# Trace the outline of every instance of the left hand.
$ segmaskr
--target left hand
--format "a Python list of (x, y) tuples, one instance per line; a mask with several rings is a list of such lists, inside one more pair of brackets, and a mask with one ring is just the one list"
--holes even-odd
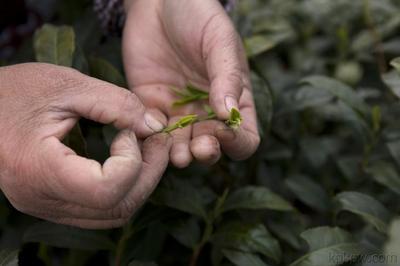
[[(204, 113), (203, 103), (192, 103), (180, 108), (171, 107), (177, 97), (170, 87), (183, 88), (190, 83), (210, 93), (209, 103), (220, 121), (214, 120), (199, 122), (192, 126), (174, 131), (170, 157), (173, 164), (178, 167), (186, 167), (194, 158), (207, 164), (215, 163), (221, 157), (221, 149), (233, 159), (245, 159), (254, 153), (259, 144), (260, 139), (257, 128), (257, 122), (246, 58), (240, 38), (224, 9), (217, 0), (126, 0), (127, 16), (123, 40), (123, 55), (127, 77), (130, 86), (148, 108), (157, 108), (168, 117), (169, 123), (173, 123), (183, 115)], [(229, 116), (229, 112), (234, 107), (239, 109), (243, 117), (243, 122), (239, 130), (232, 130), (223, 123)]]

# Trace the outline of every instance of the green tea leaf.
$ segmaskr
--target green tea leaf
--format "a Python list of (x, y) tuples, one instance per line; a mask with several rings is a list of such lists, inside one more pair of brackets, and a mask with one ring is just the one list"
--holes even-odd
[(181, 97), (181, 98), (173, 103), (173, 106), (181, 106), (194, 102), (202, 100), (207, 100), (209, 97), (209, 93), (201, 90), (190, 84), (186, 86), (185, 90), (181, 91), (178, 89), (173, 87), (171, 88), (177, 95)]
[(357, 192), (342, 192), (335, 197), (335, 201), (337, 204), (336, 212), (338, 213), (342, 211), (348, 211), (355, 214), (360, 216), (367, 222), (372, 224), (378, 231), (382, 232), (386, 232), (387, 228), (387, 224), (390, 218), (390, 214), (386, 207), (372, 197), (368, 195)]
[(206, 210), (200, 192), (190, 184), (188, 182), (184, 182), (177, 179), (172, 179), (167, 185), (158, 187), (151, 197), (151, 201), (159, 205), (163, 205), (172, 208), (191, 214), (198, 216), (205, 219), (207, 216)]
[(75, 49), (75, 35), (72, 27), (66, 26), (54, 26), (46, 23), (43, 27), (36, 31), (34, 38), (34, 45), (36, 56), (36, 60), (39, 62), (49, 63), (68, 67), (72, 66)]
[(400, 71), (400, 57), (394, 59), (390, 62), (391, 66), (393, 66), (399, 73)]
[(162, 131), (165, 133), (170, 133), (175, 130), (178, 129), (186, 127), (194, 123), (198, 120), (198, 116), (196, 115), (187, 115), (178, 120), (176, 123), (167, 127)]
[(18, 255), (19, 251), (17, 250), (12, 250), (6, 249), (0, 251), (0, 266), (17, 266), (19, 265), (18, 260)]
[(89, 60), (89, 69), (90, 75), (97, 78), (111, 83), (121, 87), (127, 87), (126, 83), (124, 78), (117, 68), (116, 68), (110, 63), (104, 59), (96, 57), (90, 57)]
[(255, 254), (232, 250), (224, 249), (226, 250), (222, 250), (222, 252), (226, 258), (236, 266), (250, 266), (248, 265), (255, 266), (268, 266), (267, 264), (263, 262), (259, 256)]
[(254, 57), (275, 47), (276, 43), (272, 40), (266, 36), (262, 35), (255, 35), (245, 39), (244, 42), (245, 47), (247, 56), (250, 57)]
[(302, 201), (306, 204), (317, 210), (322, 211), (326, 211), (330, 209), (331, 203), (329, 198), (326, 192), (320, 185), (309, 178), (304, 176), (295, 176), (285, 180), (286, 184), (295, 195)]
[(400, 165), (400, 140), (393, 140), (395, 141), (391, 141), (386, 144), (391, 155), (396, 162), (399, 167)]
[(212, 239), (212, 243), (222, 249), (236, 249), (234, 250), (250, 253), (259, 253), (267, 257), (272, 258), (275, 262), (279, 263), (281, 259), (281, 251), (279, 243), (267, 230), (263, 224), (245, 224), (241, 222), (232, 222), (232, 223), (223, 225), (214, 235)]
[(308, 244), (311, 251), (294, 262), (289, 266), (333, 266), (340, 265), (348, 261), (354, 260), (357, 256), (361, 255), (365, 252), (365, 248), (360, 244), (355, 241), (349, 233), (339, 228), (323, 227), (316, 228), (310, 229), (301, 234), (301, 236)]
[(397, 98), (400, 98), (400, 73), (396, 71), (392, 70), (394, 71), (391, 71), (382, 75), (382, 79), (383, 81), (391, 91)]
[(306, 83), (311, 85), (317, 89), (325, 90), (329, 92), (340, 100), (345, 103), (364, 117), (369, 113), (369, 108), (363, 100), (363, 99), (358, 96), (352, 89), (352, 88), (345, 84), (333, 79), (327, 77), (321, 76), (312, 76), (302, 80), (301, 83)]
[(236, 129), (241, 125), (242, 121), (242, 117), (240, 113), (236, 108), (232, 108), (230, 112), (230, 116), (228, 120), (227, 119), (226, 124), (230, 127), (234, 129)]
[(224, 212), (239, 209), (251, 209), (255, 210), (260, 209), (268, 209), (280, 211), (292, 211), (294, 210), (291, 204), (277, 194), (264, 187), (247, 186), (243, 188), (239, 189), (228, 195), (228, 197), (224, 205)]
[(176, 221), (172, 221), (165, 226), (167, 226), (167, 230), (177, 241), (183, 245), (188, 248), (193, 249), (200, 240), (201, 235), (201, 231), (200, 226), (197, 220), (193, 218), (189, 218), (189, 219), (180, 220)]
[(382, 161), (377, 161), (372, 163), (371, 164), (367, 170), (369, 173), (377, 182), (391, 190), (400, 195), (400, 177), (394, 165), (388, 162)]
[(86, 230), (73, 227), (50, 223), (48, 222), (43, 222), (32, 225), (24, 232), (23, 241), (25, 242), (39, 242), (47, 245), (61, 248), (65, 248), (87, 250), (111, 250), (115, 247), (114, 243), (106, 236), (92, 230)]

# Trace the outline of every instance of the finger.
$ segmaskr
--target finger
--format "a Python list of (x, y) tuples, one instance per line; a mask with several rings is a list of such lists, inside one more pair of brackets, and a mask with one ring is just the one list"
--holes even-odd
[(190, 146), (191, 151), (196, 160), (203, 164), (210, 165), (214, 164), (219, 160), (221, 156), (221, 152), (220, 147), (218, 140), (213, 136), (208, 135), (204, 135), (192, 139)]
[(227, 119), (232, 108), (238, 109), (239, 105), (239, 100), (241, 96), (243, 88), (243, 81), (246, 69), (246, 63), (243, 59), (243, 48), (242, 50), (240, 39), (228, 17), (222, 16), (217, 16), (212, 23), (210, 23), (205, 31), (203, 53), (207, 59), (206, 63), (207, 71), (210, 81), (210, 105), (216, 113), (219, 119)]
[(256, 115), (255, 108), (253, 103), (251, 94), (249, 90), (245, 90), (242, 97), (241, 102), (242, 102), (240, 110), (243, 120), (241, 126), (237, 129), (234, 130), (221, 123), (215, 129), (215, 134), (221, 146), (223, 151), (231, 158), (235, 160), (242, 160), (246, 159), (254, 153), (258, 147), (260, 142), (260, 137), (258, 131)]
[(151, 194), (159, 182), (168, 165), (170, 149), (172, 145), (172, 138), (167, 134), (162, 133), (152, 136), (144, 141), (142, 151), (142, 156), (143, 160), (142, 169), (139, 177), (124, 201), (126, 206), (135, 206), (135, 211), (142, 206), (144, 202)]
[(41, 145), (42, 149), (41, 158), (45, 168), (50, 168), (45, 172), (49, 193), (53, 198), (62, 200), (90, 208), (107, 209), (115, 207), (124, 197), (134, 183), (140, 172), (141, 168), (141, 155), (137, 145), (137, 141), (133, 132), (125, 130), (118, 135), (112, 144), (110, 152), (111, 157), (107, 159), (103, 166), (96, 161), (77, 156), (75, 152), (62, 144), (57, 138), (53, 137), (45, 139)]
[(147, 110), (136, 95), (125, 89), (116, 86), (93, 78), (89, 78), (82, 75), (84, 88), (79, 88), (79, 91), (70, 96), (65, 104), (68, 110), (80, 116), (105, 124), (113, 124), (120, 129), (131, 129), (140, 137), (146, 137), (160, 131), (164, 128), (163, 119), (165, 122), (165, 118), (160, 117), (151, 110)]
[[(179, 168), (185, 168), (190, 164), (193, 159), (190, 149), (190, 142), (192, 130), (192, 125), (187, 127), (183, 128), (172, 131), (171, 134), (173, 142), (170, 153), (170, 159), (173, 165)], [(180, 117), (173, 117), (170, 121), (170, 125), (176, 123)]]
[(45, 219), (54, 223), (72, 226), (77, 227), (84, 229), (108, 229), (117, 228), (121, 227), (130, 221), (126, 219), (104, 220), (95, 220), (79, 219), (66, 217), (64, 218), (60, 218), (44, 217), (41, 219)]

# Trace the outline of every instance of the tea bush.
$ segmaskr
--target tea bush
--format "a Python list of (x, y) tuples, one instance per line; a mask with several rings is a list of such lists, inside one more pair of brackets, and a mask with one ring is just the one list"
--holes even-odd
[[(231, 16), (244, 39), (251, 70), (260, 130), (263, 140), (257, 153), (246, 162), (233, 162), (224, 157), (216, 166), (206, 167), (195, 164), (184, 170), (168, 169), (161, 183), (148, 202), (123, 229), (107, 231), (90, 231), (42, 222), (15, 212), (3, 197), (0, 207), (1, 247), (6, 248), (0, 253), (1, 265), (15, 265), (18, 253), (22, 265), (203, 265), (271, 266), (278, 265), (306, 266), (361, 265), (398, 265), (400, 261), (400, 133), (400, 59), (394, 59), (400, 56), (400, 0), (242, 0)], [(55, 12), (53, 24), (43, 26), (10, 63), (33, 60), (55, 63), (73, 67), (93, 76), (126, 87), (122, 69), (119, 38), (102, 36), (90, 8), (79, 1), (60, 1), (62, 8)], [(65, 142), (79, 152), (101, 161), (107, 157), (108, 144), (116, 132), (112, 127), (81, 121)]]

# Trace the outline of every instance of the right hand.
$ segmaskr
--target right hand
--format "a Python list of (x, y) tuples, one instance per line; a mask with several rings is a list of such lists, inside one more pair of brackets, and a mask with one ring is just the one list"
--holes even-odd
[[(72, 69), (46, 64), (31, 63), (0, 68), (0, 187), (13, 206), (22, 212), (54, 222), (86, 228), (108, 228), (122, 226), (140, 206), (154, 189), (168, 164), (169, 158), (170, 140), (167, 134), (154, 134), (162, 129), (165, 118), (161, 114), (146, 109), (135, 95), (129, 91), (99, 80), (84, 75)], [(74, 151), (62, 144), (62, 140), (77, 122), (81, 116), (104, 124), (110, 123), (122, 130), (111, 146), (111, 157), (102, 165), (95, 161), (78, 156)], [(143, 138), (153, 135), (144, 141), (141, 153), (136, 137)]]

